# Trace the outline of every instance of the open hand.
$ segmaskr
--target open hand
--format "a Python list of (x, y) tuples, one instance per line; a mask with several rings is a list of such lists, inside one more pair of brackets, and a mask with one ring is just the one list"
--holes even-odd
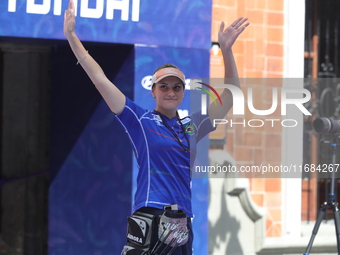
[(224, 30), (225, 24), (226, 23), (222, 22), (221, 21), (220, 29), (218, 35), (218, 40), (221, 49), (229, 49), (231, 48), (238, 37), (250, 23), (245, 21), (249, 20), (248, 19), (248, 18), (239, 17), (241, 18), (236, 19), (232, 24), (225, 29)]
[(75, 9), (73, 0), (70, 0), (69, 4), (68, 5), (68, 9), (65, 11), (64, 16), (64, 34), (66, 37), (70, 34), (74, 32), (75, 24)]

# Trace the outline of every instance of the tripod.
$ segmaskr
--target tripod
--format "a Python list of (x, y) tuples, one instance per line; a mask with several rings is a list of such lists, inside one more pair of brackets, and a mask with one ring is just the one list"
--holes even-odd
[(335, 172), (337, 168), (335, 168), (336, 156), (336, 151), (338, 146), (337, 140), (340, 136), (339, 134), (335, 135), (334, 134), (333, 141), (331, 142), (327, 142), (330, 144), (332, 152), (332, 158), (333, 170), (331, 173), (331, 177), (330, 179), (331, 183), (331, 187), (330, 192), (328, 196), (328, 201), (323, 203), (321, 207), (314, 227), (312, 233), (309, 243), (305, 251), (304, 255), (309, 255), (309, 253), (311, 249), (322, 220), (323, 219), (325, 214), (328, 207), (332, 208), (333, 212), (334, 219), (336, 231), (337, 249), (338, 255), (340, 255), (340, 230), (339, 211), (338, 204), (335, 200)]

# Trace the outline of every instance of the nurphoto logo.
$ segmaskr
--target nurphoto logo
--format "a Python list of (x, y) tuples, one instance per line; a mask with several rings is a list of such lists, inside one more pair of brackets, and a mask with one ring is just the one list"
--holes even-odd
[[(302, 88), (285, 88), (271, 87), (271, 97), (272, 99), (270, 109), (256, 109), (254, 106), (254, 101), (253, 88), (248, 87), (245, 94), (239, 87), (229, 84), (220, 84), (212, 86), (202, 82), (196, 82), (192, 88), (197, 90), (198, 89), (203, 91), (206, 93), (201, 95), (201, 111), (203, 115), (207, 115), (207, 96), (208, 94), (216, 106), (218, 100), (221, 107), (223, 103), (220, 96), (215, 89), (226, 89), (230, 91), (233, 99), (233, 103), (232, 114), (235, 116), (245, 116), (245, 106), (247, 106), (249, 111), (253, 114), (259, 116), (268, 116), (274, 113), (278, 108), (280, 101), (281, 116), (287, 116), (287, 109), (289, 105), (296, 108), (304, 115), (313, 115), (305, 108), (304, 104), (310, 101), (311, 97), (311, 94), (309, 90)], [(265, 118), (261, 117), (261, 119), (251, 119), (246, 121), (245, 119), (237, 122), (225, 119), (213, 119), (213, 126), (215, 127), (220, 124), (230, 124), (231, 126), (239, 125), (253, 127), (261, 127), (267, 123), (273, 127), (276, 122), (280, 122), (283, 127), (294, 127), (298, 125), (298, 121), (294, 119), (283, 119)], [(254, 88), (258, 90), (262, 88)], [(204, 85), (201, 87), (198, 84)], [(203, 86), (207, 87), (203, 88)]]

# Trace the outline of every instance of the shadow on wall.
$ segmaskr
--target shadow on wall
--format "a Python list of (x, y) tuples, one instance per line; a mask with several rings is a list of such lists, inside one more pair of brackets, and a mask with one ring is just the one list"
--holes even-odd
[[(220, 172), (209, 173), (209, 206), (208, 210), (209, 228), (209, 255), (220, 255), (224, 254), (233, 255), (254, 254), (262, 248), (265, 235), (264, 209), (257, 206), (252, 200), (249, 190), (249, 179), (237, 176), (237, 173), (226, 173), (222, 171)], [(211, 167), (218, 165), (227, 169), (232, 166), (236, 166), (234, 159), (225, 150), (214, 150), (209, 153), (210, 163)]]
[[(220, 192), (220, 205), (219, 212), (214, 210), (216, 215), (219, 214), (219, 215), (215, 223), (209, 220), (209, 254), (216, 255), (219, 250), (224, 252), (219, 254), (244, 254), (240, 243), (238, 237), (238, 232), (240, 231), (241, 225), (239, 221), (234, 217), (230, 215), (228, 206), (225, 198), (226, 192), (224, 186), (222, 182), (222, 192)], [(210, 196), (209, 204), (209, 208), (212, 200), (216, 198), (216, 196)], [(210, 185), (210, 195), (213, 188), (217, 186)], [(217, 181), (222, 181), (225, 179), (220, 179)], [(213, 180), (213, 181), (215, 185), (215, 180)]]

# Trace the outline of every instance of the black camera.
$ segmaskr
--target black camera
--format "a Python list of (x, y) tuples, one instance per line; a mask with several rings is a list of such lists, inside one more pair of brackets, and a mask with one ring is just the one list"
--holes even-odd
[(333, 134), (339, 132), (340, 132), (340, 120), (337, 120), (329, 118), (318, 118), (313, 121), (313, 126), (314, 130), (318, 133), (327, 134)]

